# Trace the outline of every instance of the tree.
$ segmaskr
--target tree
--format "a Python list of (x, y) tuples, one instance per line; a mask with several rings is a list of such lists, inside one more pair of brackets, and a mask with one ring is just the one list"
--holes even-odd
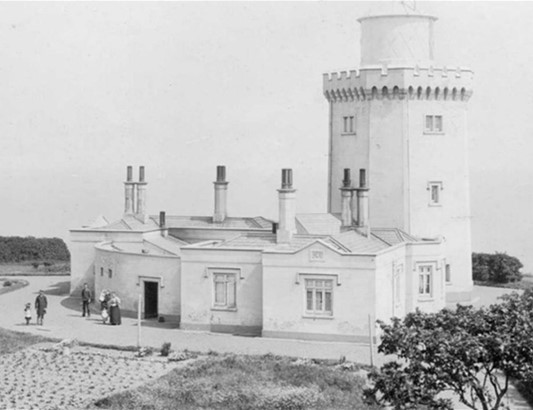
[(501, 283), (513, 282), (521, 279), (522, 275), (520, 270), (523, 266), (519, 259), (515, 257), (507, 255), (506, 253), (497, 252), (493, 254), (483, 253), (472, 253), (472, 264), (473, 280)]
[(450, 391), (456, 394), (464, 405), (472, 409), (495, 410), (500, 409), (511, 379), (522, 379), (533, 370), (533, 290), (527, 290), (521, 295), (515, 293), (502, 297), (502, 302), (486, 308), (476, 309), (471, 306), (459, 306), (454, 310), (445, 309), (437, 313), (428, 314), (417, 311), (409, 314), (403, 319), (393, 318), (391, 324), (379, 323), (383, 333), (379, 351), (385, 354), (398, 356), (399, 361), (388, 362), (378, 370), (374, 370), (368, 375), (374, 386), (366, 389), (364, 394), (367, 402), (392, 405), (395, 409), (416, 409), (425, 406), (430, 409), (453, 409), (451, 401), (438, 397), (442, 392)]

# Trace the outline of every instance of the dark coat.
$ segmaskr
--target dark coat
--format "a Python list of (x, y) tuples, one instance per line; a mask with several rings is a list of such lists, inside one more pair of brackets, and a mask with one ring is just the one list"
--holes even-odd
[(90, 302), (92, 299), (92, 295), (90, 290), (88, 289), (83, 289), (81, 292), (82, 300)]
[(37, 315), (37, 316), (42, 317), (46, 313), (47, 303), (47, 299), (45, 295), (39, 295), (36, 297), (35, 304), (35, 308)]

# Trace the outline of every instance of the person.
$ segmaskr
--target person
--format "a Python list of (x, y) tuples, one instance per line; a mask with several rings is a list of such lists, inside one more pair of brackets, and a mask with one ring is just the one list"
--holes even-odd
[(35, 304), (35, 308), (37, 316), (37, 324), (42, 326), (43, 325), (44, 315), (46, 314), (47, 304), (47, 299), (42, 290), (40, 290), (38, 296), (36, 297)]
[(120, 299), (116, 294), (117, 293), (112, 292), (111, 294), (111, 298), (109, 300), (109, 310), (110, 324), (113, 325), (119, 325), (121, 324)]
[(26, 325), (29, 325), (32, 316), (31, 309), (31, 303), (26, 303), (24, 310), (24, 314), (26, 322)]
[(84, 286), (81, 292), (82, 300), (82, 316), (85, 317), (87, 312), (87, 316), (90, 317), (90, 304), (92, 300), (92, 295), (87, 283), (84, 283)]
[(109, 319), (109, 306), (110, 294), (109, 290), (105, 289), (103, 289), (100, 294), (99, 298), (101, 311), (101, 315), (103, 322), (103, 324), (106, 324), (108, 319)]

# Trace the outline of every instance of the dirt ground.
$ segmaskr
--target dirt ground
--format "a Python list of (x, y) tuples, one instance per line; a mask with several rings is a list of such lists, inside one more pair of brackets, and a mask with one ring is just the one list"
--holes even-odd
[(151, 356), (140, 358), (134, 357), (134, 352), (130, 352), (75, 346), (70, 349), (54, 349), (52, 342), (33, 346), (15, 353), (0, 356), (0, 409), (26, 410), (33, 409), (43, 410), (76, 409), (86, 408), (96, 400), (117, 391), (131, 389), (157, 378), (177, 367), (184, 366), (188, 362), (170, 362), (161, 356)]

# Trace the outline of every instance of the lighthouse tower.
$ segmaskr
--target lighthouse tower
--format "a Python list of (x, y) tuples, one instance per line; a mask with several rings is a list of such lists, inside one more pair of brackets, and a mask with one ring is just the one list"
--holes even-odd
[(369, 202), (369, 223), (371, 227), (397, 227), (417, 237), (441, 237), (446, 245), (446, 259), (439, 266), (445, 273), (448, 302), (470, 300), (472, 285), (468, 154), (467, 143), (467, 105), (472, 92), (473, 74), (471, 70), (454, 66), (439, 66), (435, 64), (433, 29), (437, 18), (425, 15), (385, 15), (361, 18), (361, 60), (359, 69), (323, 75), (324, 94), (329, 103), (329, 151), (328, 210), (332, 213), (341, 213), (341, 197), (340, 193), (344, 168), (368, 170)]

